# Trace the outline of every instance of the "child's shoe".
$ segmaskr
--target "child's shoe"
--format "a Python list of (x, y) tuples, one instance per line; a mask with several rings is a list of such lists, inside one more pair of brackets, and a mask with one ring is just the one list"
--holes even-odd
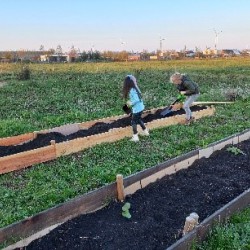
[(140, 141), (139, 140), (138, 134), (133, 134), (132, 139), (131, 137), (130, 141), (136, 142)]
[(143, 130), (141, 134), (143, 136), (149, 136), (149, 132), (147, 128)]

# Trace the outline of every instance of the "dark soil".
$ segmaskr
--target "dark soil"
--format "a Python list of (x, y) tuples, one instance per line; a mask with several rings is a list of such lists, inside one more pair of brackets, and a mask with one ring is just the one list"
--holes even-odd
[(26, 249), (30, 250), (49, 249), (107, 250), (155, 250), (166, 249), (180, 238), (186, 217), (192, 212), (196, 212), (200, 217), (200, 221), (202, 221), (216, 211), (239, 195), (250, 187), (250, 139), (237, 145), (244, 153), (235, 154), (225, 149), (216, 152), (208, 159), (203, 158), (199, 161), (195, 161), (193, 165), (187, 169), (178, 171), (176, 174), (167, 176), (156, 182), (151, 184), (132, 195), (127, 197), (125, 202), (131, 202), (131, 219), (127, 219), (121, 215), (123, 203), (113, 201), (106, 207), (100, 210), (90, 214), (80, 216), (65, 223), (55, 229), (45, 236), (31, 243)]
[[(130, 116), (125, 116), (127, 117), (122, 118), (110, 123), (99, 122), (87, 129), (79, 130), (78, 132), (65, 136), (60, 133), (54, 132), (43, 134), (38, 134), (36, 139), (26, 143), (20, 145), (12, 146), (0, 146), (0, 157), (18, 153), (38, 148), (47, 146), (51, 144), (50, 141), (54, 139), (56, 143), (60, 143), (60, 142), (72, 140), (77, 138), (84, 137), (92, 135), (109, 131), (110, 129), (130, 126), (131, 122)], [(163, 109), (158, 109), (154, 114), (145, 112), (145, 115), (142, 120), (146, 123), (158, 119), (165, 118), (160, 114)], [(204, 106), (194, 106), (190, 108), (193, 112), (201, 110), (208, 108)], [(177, 115), (184, 114), (184, 110), (175, 111), (171, 112), (168, 116), (172, 116)]]

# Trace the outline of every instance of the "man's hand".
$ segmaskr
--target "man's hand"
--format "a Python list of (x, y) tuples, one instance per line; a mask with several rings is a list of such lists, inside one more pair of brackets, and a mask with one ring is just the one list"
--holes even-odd
[(132, 105), (131, 101), (127, 101), (126, 103), (128, 107), (131, 107)]
[(184, 95), (186, 94), (186, 91), (180, 91), (181, 94)]

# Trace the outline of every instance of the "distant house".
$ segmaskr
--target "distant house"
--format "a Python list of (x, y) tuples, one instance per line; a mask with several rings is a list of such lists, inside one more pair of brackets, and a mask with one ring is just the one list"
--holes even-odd
[(188, 57), (195, 57), (195, 52), (191, 50), (187, 50), (189, 51), (185, 51), (185, 56)]
[(69, 56), (67, 55), (63, 55), (65, 54), (60, 55), (54, 54), (55, 55), (50, 55), (44, 54), (46, 55), (40, 55), (40, 61), (43, 62), (57, 63), (68, 62), (69, 60)]
[(140, 54), (135, 54), (131, 55), (128, 55), (128, 61), (139, 61), (140, 59)]
[(3, 57), (0, 57), (0, 62), (3, 63), (10, 63), (11, 61), (11, 59)]
[(158, 56), (156, 55), (151, 55), (150, 58), (150, 60), (157, 60), (158, 58)]
[(204, 54), (202, 55), (209, 56), (211, 57), (212, 56), (218, 55), (218, 50), (214, 49), (207, 48), (207, 49), (202, 52)]
[(169, 59), (177, 59), (181, 57), (180, 52), (179, 52), (172, 50), (173, 51), (169, 51), (168, 58)]
[(43, 62), (48, 62), (49, 60), (49, 56), (47, 55), (40, 55), (40, 61)]
[(247, 50), (243, 50), (242, 49), (241, 54), (245, 56), (250, 56), (250, 50), (246, 49)]
[(224, 57), (229, 57), (240, 56), (241, 54), (238, 50), (234, 49), (223, 49), (221, 52), (221, 56)]

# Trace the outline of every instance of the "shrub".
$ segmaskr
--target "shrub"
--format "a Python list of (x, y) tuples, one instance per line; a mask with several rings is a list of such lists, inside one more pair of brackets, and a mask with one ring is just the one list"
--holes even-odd
[(20, 71), (19, 73), (18, 71), (17, 78), (19, 80), (28, 80), (30, 79), (31, 71), (29, 67), (27, 66), (23, 66)]

